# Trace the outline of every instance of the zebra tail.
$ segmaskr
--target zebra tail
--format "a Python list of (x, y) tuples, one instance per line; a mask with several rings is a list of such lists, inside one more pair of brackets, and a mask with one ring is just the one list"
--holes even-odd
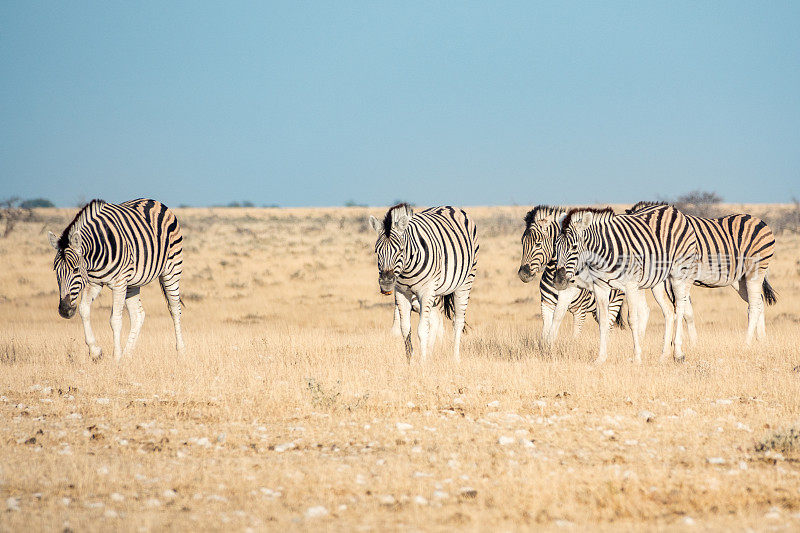
[(766, 275), (762, 284), (762, 289), (765, 301), (766, 301), (767, 305), (774, 305), (777, 301), (777, 294), (771, 286), (768, 281)]
[[(454, 297), (453, 293), (442, 296), (442, 307), (443, 313), (445, 317), (452, 321), (454, 317), (455, 310)], [(465, 321), (463, 332), (467, 333), (469, 329), (469, 325)]]

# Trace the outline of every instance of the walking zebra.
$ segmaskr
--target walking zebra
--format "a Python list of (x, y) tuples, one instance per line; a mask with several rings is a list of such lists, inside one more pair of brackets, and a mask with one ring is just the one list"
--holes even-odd
[[(68, 319), (73, 317), (77, 307), (83, 322), (86, 342), (93, 358), (102, 358), (102, 349), (97, 344), (90, 323), (90, 310), (92, 302), (99, 294), (103, 285), (108, 285), (112, 290), (113, 302), (110, 322), (114, 339), (114, 358), (118, 361), (133, 350), (145, 316), (139, 297), (140, 287), (158, 277), (174, 323), (177, 351), (182, 354), (184, 348), (180, 320), (181, 315), (179, 285), (182, 269), (182, 238), (179, 224), (173, 213), (161, 203), (148, 199), (138, 199), (119, 204), (112, 204), (96, 199), (83, 207), (59, 238), (49, 231), (49, 240), (56, 252), (54, 264), (60, 295), (59, 314)], [(130, 334), (123, 352), (120, 342), (123, 305), (127, 306), (131, 323)], [(76, 302), (80, 293), (81, 297), (80, 305)]]
[[(565, 289), (570, 281), (579, 281), (584, 286), (591, 285), (597, 301), (600, 331), (600, 347), (596, 363), (600, 364), (607, 359), (607, 333), (609, 292), (612, 287), (625, 291), (634, 345), (634, 356), (637, 363), (641, 362), (641, 340), (649, 311), (642, 289), (651, 288), (665, 318), (664, 344), (661, 356), (662, 361), (669, 355), (674, 337), (675, 361), (683, 361), (681, 327), (673, 329), (676, 310), (678, 323), (682, 323), (689, 291), (697, 270), (697, 240), (693, 229), (682, 213), (670, 206), (665, 205), (644, 213), (617, 215), (610, 208), (602, 209), (583, 208), (570, 210), (562, 224), (562, 230), (556, 239), (557, 272), (555, 282), (557, 288)], [(666, 295), (664, 283), (668, 278), (675, 293), (675, 308)]]
[[(591, 313), (597, 319), (596, 303), (592, 291), (572, 285), (560, 292), (555, 286), (556, 261), (554, 255), (554, 244), (561, 222), (567, 213), (566, 207), (539, 205), (527, 213), (524, 219), (526, 228), (522, 237), (522, 257), (518, 275), (523, 282), (527, 283), (534, 279), (537, 273), (543, 269), (540, 282), (541, 312), (543, 320), (542, 339), (544, 343), (553, 323), (554, 313), (562, 316), (568, 310), (573, 316), (573, 337), (577, 337), (582, 328), (587, 314)], [(625, 327), (620, 312), (624, 298), (624, 292), (612, 288), (609, 305), (609, 318), (612, 328), (615, 323), (621, 327)], [(556, 325), (554, 336), (558, 333)]]
[(378, 235), (375, 247), (379, 274), (379, 286), (382, 293), (388, 295), (397, 290), (396, 303), (399, 309), (401, 333), (404, 339), (407, 359), (410, 363), (413, 352), (410, 331), (410, 316), (413, 298), (417, 296), (420, 306), (420, 318), (418, 333), (420, 342), (421, 362), (426, 362), (429, 345), (429, 334), (431, 327), (431, 311), (437, 296), (442, 296), (445, 315), (454, 321), (454, 361), (460, 362), (460, 343), (470, 291), (476, 274), (478, 245), (476, 227), (464, 211), (448, 206), (429, 208), (415, 214), (409, 204), (399, 204), (389, 208), (382, 222), (371, 216), (368, 222)]
[[(737, 292), (748, 305), (748, 326), (745, 343), (751, 344), (754, 332), (759, 340), (765, 336), (764, 299), (769, 306), (777, 302), (777, 296), (768, 281), (767, 276), (770, 259), (774, 255), (775, 241), (772, 231), (764, 221), (748, 214), (734, 214), (718, 218), (709, 218), (684, 215), (694, 230), (698, 240), (699, 262), (695, 285), (710, 288), (738, 285)], [(629, 214), (636, 214), (659, 208), (664, 202), (639, 202), (625, 212)], [(690, 340), (696, 340), (696, 330), (692, 306), (690, 300), (685, 311)]]

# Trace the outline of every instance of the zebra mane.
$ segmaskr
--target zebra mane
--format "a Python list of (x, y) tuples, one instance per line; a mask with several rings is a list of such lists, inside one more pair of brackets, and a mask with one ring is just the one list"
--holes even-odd
[(578, 208), (573, 208), (568, 211), (565, 217), (562, 222), (561, 230), (562, 232), (569, 226), (572, 221), (573, 215), (581, 213), (585, 213), (590, 212), (598, 214), (609, 214), (613, 215), (614, 213), (613, 209), (609, 207), (601, 208), (583, 207)]
[(672, 205), (668, 203), (663, 201), (639, 201), (630, 208), (625, 210), (625, 214), (632, 214), (640, 210), (645, 208), (659, 206)]
[(387, 238), (390, 236), (393, 223), (398, 215), (405, 214), (411, 217), (413, 214), (413, 208), (407, 203), (399, 203), (388, 209), (383, 221), (384, 232)]
[(556, 217), (560, 214), (563, 214), (567, 212), (566, 208), (561, 206), (539, 205), (530, 210), (525, 216), (524, 220), (527, 229), (534, 222), (545, 219), (550, 216)]
[(77, 213), (72, 221), (63, 231), (57, 243), (60, 250), (63, 250), (69, 247), (71, 235), (80, 230), (88, 215), (94, 207), (98, 208), (105, 204), (106, 202), (100, 199), (94, 199), (88, 203)]

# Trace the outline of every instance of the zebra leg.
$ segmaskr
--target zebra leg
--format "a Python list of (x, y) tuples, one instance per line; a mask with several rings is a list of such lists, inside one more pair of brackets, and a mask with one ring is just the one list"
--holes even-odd
[(428, 350), (428, 340), (431, 328), (431, 310), (434, 304), (435, 296), (431, 293), (418, 295), (420, 306), (420, 316), (418, 328), (418, 335), (420, 343), (420, 363), (425, 364), (427, 360)]
[(398, 305), (397, 301), (398, 295), (397, 291), (395, 291), (395, 303), (393, 315), (393, 321), (391, 329), (391, 334), (395, 336), (401, 336), (400, 321), (400, 314)]
[(182, 335), (181, 324), (181, 305), (179, 287), (179, 283), (180, 279), (179, 275), (174, 275), (170, 278), (160, 277), (159, 279), (165, 296), (167, 300), (168, 307), (173, 321), (176, 339), (176, 349), (179, 355), (185, 354), (185, 346)]
[(145, 318), (145, 312), (141, 303), (139, 294), (140, 292), (140, 287), (127, 287), (125, 303), (130, 317), (130, 333), (123, 353), (123, 357), (127, 357), (132, 351), (135, 346), (139, 334)]
[[(664, 363), (671, 354), (672, 341), (673, 337), (672, 329), (674, 325), (674, 311), (675, 307), (667, 294), (664, 282), (652, 288), (652, 293), (662, 312), (665, 322), (665, 330), (662, 351), (659, 362)], [(677, 299), (678, 292), (673, 281), (672, 288), (674, 296)], [(678, 330), (682, 326), (679, 321)]]
[(431, 310), (431, 322), (430, 333), (428, 343), (428, 349), (430, 353), (433, 353), (437, 341), (441, 339), (444, 331), (444, 327), (442, 315), (438, 305), (434, 304)]
[(744, 281), (746, 287), (748, 303), (748, 327), (745, 341), (748, 346), (752, 343), (753, 336), (760, 320), (760, 318), (764, 311), (764, 306), (761, 292), (763, 278), (757, 274), (756, 275)]
[[(687, 327), (689, 341), (689, 345), (692, 346), (696, 344), (697, 340), (697, 333), (692, 302), (690, 297), (687, 295), (686, 303), (685, 312), (684, 316)], [(679, 327), (683, 327), (680, 324)]]
[(582, 309), (573, 313), (573, 321), (572, 338), (574, 339), (578, 337), (581, 331), (586, 317), (586, 311)]
[(122, 357), (121, 339), (122, 319), (122, 315), (126, 297), (127, 287), (124, 283), (118, 283), (112, 287), (112, 309), (110, 321), (113, 335), (114, 347), (114, 357), (116, 362), (120, 361)]
[(87, 284), (83, 291), (79, 308), (79, 313), (83, 323), (86, 343), (89, 348), (91, 358), (96, 361), (102, 358), (102, 348), (96, 343), (96, 339), (91, 326), (90, 317), (92, 303), (101, 292), (102, 286), (94, 284)]
[(397, 310), (399, 318), (400, 334), (404, 340), (405, 353), (407, 358), (407, 362), (410, 364), (413, 353), (413, 348), (411, 338), (411, 318), (412, 304), (409, 297), (396, 291), (396, 300)]
[(674, 362), (685, 362), (685, 357), (682, 351), (682, 342), (683, 330), (682, 325), (685, 315), (686, 302), (687, 302), (692, 281), (691, 279), (673, 281), (673, 290), (675, 295), (676, 313), (676, 327), (674, 335), (674, 349), (675, 347), (674, 358)]
[(639, 365), (642, 360), (642, 348), (641, 344), (642, 328), (641, 320), (646, 318), (646, 313), (645, 309), (647, 305), (644, 293), (637, 284), (625, 287), (625, 293), (629, 308), (629, 315), (631, 323), (631, 331), (633, 336), (634, 350), (634, 361)]
[(453, 321), (454, 333), (454, 348), (453, 359), (456, 364), (460, 364), (460, 342), (465, 322), (465, 315), (471, 288), (470, 286), (464, 287), (462, 286), (454, 292), (454, 317)]
[(553, 319), (555, 307), (549, 307), (543, 299), (541, 303), (541, 312), (543, 320), (543, 324), (541, 334), (541, 340), (542, 346), (546, 345), (547, 339), (548, 334), (552, 326)]
[(552, 348), (556, 338), (562, 321), (570, 305), (579, 294), (581, 289), (576, 286), (572, 286), (558, 292), (557, 304), (553, 313), (552, 323), (546, 336), (545, 345), (548, 348)]
[(609, 319), (609, 306), (610, 288), (596, 283), (593, 287), (593, 293), (595, 298), (599, 331), (599, 347), (598, 356), (594, 362), (595, 365), (600, 365), (607, 360), (607, 343), (610, 326)]

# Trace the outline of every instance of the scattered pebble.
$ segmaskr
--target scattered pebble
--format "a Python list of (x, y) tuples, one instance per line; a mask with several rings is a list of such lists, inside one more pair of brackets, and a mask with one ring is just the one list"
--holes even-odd
[(6, 500), (7, 509), (10, 511), (14, 511), (15, 512), (20, 511), (19, 505), (20, 503), (20, 498), (10, 497)]
[(321, 518), (329, 514), (328, 510), (323, 506), (315, 506), (307, 509), (304, 514), (307, 519)]
[(707, 461), (709, 464), (720, 465), (725, 464), (725, 459), (721, 457), (709, 457), (708, 456)]
[(274, 447), (274, 451), (279, 452), (283, 452), (296, 448), (296, 444), (292, 441), (293, 442), (282, 443), (284, 444), (277, 445)]
[(500, 436), (497, 443), (503, 446), (512, 444), (516, 441), (513, 437), (505, 436)]
[(396, 504), (396, 499), (391, 495), (383, 495), (378, 497), (378, 501), (379, 501), (381, 505), (391, 506)]
[(120, 502), (124, 501), (125, 497), (121, 494), (115, 492), (110, 495), (111, 500), (116, 502)]
[(403, 431), (411, 430), (413, 427), (413, 425), (408, 423), (402, 422), (398, 422), (396, 425), (397, 430), (402, 432)]
[(646, 422), (650, 422), (654, 420), (655, 418), (655, 414), (650, 411), (646, 410), (643, 410), (638, 413), (638, 417), (646, 421)]

